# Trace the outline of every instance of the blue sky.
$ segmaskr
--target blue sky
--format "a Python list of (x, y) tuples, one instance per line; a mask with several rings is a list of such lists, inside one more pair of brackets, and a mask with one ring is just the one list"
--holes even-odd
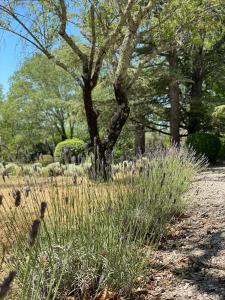
[[(31, 45), (26, 43), (21, 39), (12, 33), (4, 32), (0, 30), (0, 85), (3, 85), (3, 90), (6, 95), (9, 89), (9, 79), (13, 74), (20, 66), (22, 62), (36, 50)], [(81, 39), (82, 39), (78, 28), (76, 27), (74, 28), (70, 22), (67, 26), (68, 33), (69, 33)], [(18, 11), (20, 13), (24, 13), (24, 8), (19, 6)], [(73, 9), (77, 13), (79, 12), (78, 8)]]
[(3, 34), (1, 31), (0, 42), (0, 84), (4, 86), (3, 87), (4, 93), (7, 93), (9, 86), (9, 79), (10, 77), (20, 65), (20, 64), (23, 60), (25, 54), (28, 55), (28, 50), (25, 50), (25, 47), (21, 41), (14, 35), (4, 32)]
[[(33, 53), (37, 49), (35, 49), (15, 35), (7, 32), (0, 32), (0, 85), (2, 85), (4, 94), (8, 93), (9, 87), (9, 80), (15, 71), (19, 68), (23, 61)], [(73, 32), (78, 37), (80, 37), (79, 32), (76, 28)]]
[(6, 32), (0, 32), (1, 33), (0, 38), (0, 85), (2, 85), (4, 94), (8, 93), (9, 87), (9, 82), (10, 78), (13, 74), (20, 66), (23, 61), (29, 56), (33, 53), (34, 49), (29, 45), (26, 45), (23, 41), (13, 34)]

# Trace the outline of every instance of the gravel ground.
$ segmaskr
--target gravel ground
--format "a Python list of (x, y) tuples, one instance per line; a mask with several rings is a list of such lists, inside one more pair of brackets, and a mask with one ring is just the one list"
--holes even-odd
[(152, 300), (173, 300), (171, 299), (184, 300), (188, 299), (195, 300), (212, 300), (225, 299), (225, 167), (218, 167), (209, 169), (200, 175), (193, 184), (192, 193), (193, 203), (185, 215), (172, 229), (168, 238), (161, 244), (160, 249), (153, 254), (154, 265), (147, 284), (148, 295), (143, 299)]

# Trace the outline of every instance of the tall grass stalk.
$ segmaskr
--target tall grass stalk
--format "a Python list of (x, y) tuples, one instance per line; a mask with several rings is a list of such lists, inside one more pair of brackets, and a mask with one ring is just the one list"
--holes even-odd
[[(127, 293), (135, 283), (138, 277), (145, 273), (147, 262), (145, 245), (157, 244), (172, 217), (182, 212), (188, 203), (184, 194), (190, 186), (191, 181), (204, 164), (202, 159), (197, 161), (191, 151), (172, 148), (168, 150), (159, 150), (143, 157), (134, 162), (126, 162), (114, 167), (114, 180), (104, 183), (91, 181), (86, 178), (78, 178), (76, 184), (70, 175), (45, 179), (35, 176), (25, 178), (25, 182), (18, 185), (21, 190), (24, 184), (29, 184), (30, 192), (28, 196), (22, 195), (20, 203), (16, 208), (11, 191), (10, 195), (4, 194), (0, 208), (2, 233), (2, 249), (8, 247), (8, 251), (3, 260), (3, 267), (18, 271), (15, 281), (14, 298), (24, 300), (61, 299), (69, 295), (81, 296), (89, 293), (94, 300), (99, 292), (107, 288), (120, 293)], [(34, 221), (40, 225), (34, 229)], [(19, 187), (12, 186), (14, 191)], [(43, 202), (45, 207), (43, 212)]]

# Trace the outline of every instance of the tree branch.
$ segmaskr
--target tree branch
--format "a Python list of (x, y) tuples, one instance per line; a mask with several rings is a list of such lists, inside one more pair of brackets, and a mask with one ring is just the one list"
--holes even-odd
[(135, 42), (134, 37), (137, 32), (139, 26), (142, 21), (144, 16), (148, 13), (152, 6), (152, 1), (150, 0), (146, 6), (142, 8), (141, 6), (137, 14), (134, 19), (134, 20), (130, 17), (129, 23), (128, 26), (128, 31), (127, 31), (121, 47), (120, 56), (116, 72), (116, 77), (118, 81), (119, 77), (122, 81), (126, 78), (128, 68)]
[(92, 43), (91, 49), (89, 65), (89, 76), (91, 77), (93, 66), (94, 59), (96, 47), (96, 36), (95, 19), (95, 6), (93, 5), (91, 5), (90, 12), (90, 20), (91, 26), (92, 38), (91, 45)]
[[(49, 52), (49, 50), (45, 47), (42, 44), (38, 39), (30, 30), (19, 18), (17, 15), (2, 5), (0, 5), (0, 11), (4, 12), (13, 18), (25, 31), (28, 35), (28, 38), (27, 36), (18, 32), (11, 28), (7, 27), (3, 24), (1, 24), (2, 28), (0, 28), (0, 29), (5, 30), (14, 34), (18, 36), (32, 45), (44, 54), (45, 54), (48, 59), (53, 60), (55, 64), (62, 68), (67, 72), (78, 82), (81, 87), (83, 84), (80, 78), (75, 74), (69, 70), (68, 66), (58, 59), (56, 56)], [(30, 35), (31, 38), (29, 38)]]
[[(170, 133), (154, 127), (150, 125), (137, 120), (133, 118), (130, 118), (131, 121), (137, 124), (143, 125), (145, 127), (151, 130), (156, 131), (163, 134), (171, 136), (171, 134)], [(180, 137), (184, 137), (188, 135), (187, 134), (184, 134), (180, 135)], [(159, 124), (154, 124), (152, 125), (161, 126), (160, 124)]]
[(122, 14), (118, 23), (115, 29), (109, 36), (103, 46), (100, 48), (96, 62), (95, 67), (94, 73), (92, 77), (92, 87), (95, 87), (98, 81), (99, 75), (103, 60), (107, 52), (112, 45), (114, 45), (117, 39), (118, 35), (123, 27), (127, 20), (127, 18), (135, 2), (135, 0), (129, 0), (124, 13)]
[(84, 65), (86, 66), (88, 60), (86, 54), (84, 54), (71, 37), (66, 33), (67, 19), (67, 14), (66, 5), (64, 0), (60, 0), (60, 2), (61, 12), (59, 9), (58, 14), (59, 18), (61, 22), (59, 31), (59, 35), (64, 39), (73, 51), (76, 55), (77, 54), (83, 64), (84, 67)]

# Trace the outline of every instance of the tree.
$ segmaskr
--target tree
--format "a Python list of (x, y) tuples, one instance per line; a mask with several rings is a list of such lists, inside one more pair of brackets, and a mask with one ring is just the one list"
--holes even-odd
[(3, 88), (1, 84), (0, 85), (0, 101), (3, 101), (4, 99)]
[[(40, 116), (40, 121), (46, 129), (46, 132), (50, 132), (50, 128), (54, 135), (59, 134), (62, 141), (68, 138), (73, 138), (76, 118), (76, 106), (79, 102), (79, 95), (77, 95), (76, 87), (71, 77), (63, 70), (56, 66), (44, 56), (40, 54), (36, 54), (25, 62), (19, 70), (15, 73), (11, 79), (11, 83), (9, 95), (10, 97), (19, 98), (28, 106), (38, 106), (37, 114)], [(74, 101), (77, 99), (78, 103)]]
[[(93, 1), (91, 5), (88, 1), (84, 1), (79, 5), (80, 1), (68, 1), (62, 0), (54, 1), (50, 0), (42, 1), (26, 1), (18, 3), (12, 0), (10, 1), (4, 1), (0, 4), (1, 20), (1, 27), (5, 30), (17, 35), (40, 51), (56, 64), (69, 73), (80, 86), (82, 90), (84, 104), (90, 138), (90, 145), (93, 150), (94, 144), (96, 144), (98, 148), (99, 157), (104, 170), (108, 163), (106, 153), (111, 153), (114, 146), (129, 115), (128, 92), (128, 71), (133, 52), (133, 48), (137, 41), (137, 33), (145, 18), (154, 6), (154, 2), (133, 0), (121, 1), (119, 7), (117, 1)], [(112, 52), (116, 54), (117, 59), (114, 68), (115, 69), (113, 84), (117, 109), (113, 115), (109, 123), (106, 136), (102, 139), (99, 134), (98, 123), (98, 115), (93, 102), (92, 93), (97, 84), (103, 70), (103, 63), (106, 58), (110, 56)], [(70, 50), (75, 64), (71, 65), (61, 57), (58, 56), (55, 49), (60, 39), (62, 40)], [(84, 51), (74, 37), (72, 29), (76, 31), (80, 28), (80, 32), (86, 40)], [(23, 12), (21, 15), (21, 3), (23, 6)], [(77, 63), (81, 66), (77, 69)], [(104, 171), (104, 177), (108, 176)]]
[[(149, 125), (145, 123), (150, 128), (168, 134), (167, 130), (162, 130), (168, 126), (165, 122), (169, 121), (171, 138), (172, 141), (178, 144), (181, 136), (180, 129), (184, 129), (191, 133), (196, 131), (203, 130), (208, 121), (207, 109), (208, 101), (204, 103), (205, 95), (212, 85), (212, 78), (217, 82), (224, 71), (224, 7), (223, 2), (219, 0), (213, 1), (191, 1), (171, 1), (166, 3), (163, 8), (158, 7), (158, 15), (155, 13), (155, 19), (163, 20), (169, 11), (176, 10), (176, 14), (171, 15), (158, 29), (150, 31), (151, 37), (148, 35), (143, 35), (143, 46), (136, 49), (137, 53), (148, 55), (150, 62), (148, 68), (154, 70), (153, 74), (149, 78), (154, 86), (159, 86), (159, 81), (161, 86), (155, 93), (155, 98), (161, 99), (161, 105), (162, 111), (158, 120), (153, 116)], [(149, 113), (152, 115), (153, 108), (149, 105)], [(156, 56), (152, 57), (152, 52), (156, 52)], [(150, 96), (154, 100), (154, 93)], [(168, 111), (170, 116), (168, 120)]]

